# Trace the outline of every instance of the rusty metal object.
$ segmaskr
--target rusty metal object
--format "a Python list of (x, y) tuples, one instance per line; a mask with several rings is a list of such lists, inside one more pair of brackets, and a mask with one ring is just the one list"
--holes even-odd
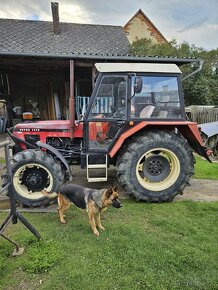
[(199, 126), (201, 133), (202, 138), (204, 142), (204, 146), (209, 150), (210, 150), (213, 155), (218, 157), (218, 121), (214, 122), (213, 122), (202, 124), (199, 125)]
[(6, 161), (7, 173), (8, 181), (6, 185), (5, 185), (0, 193), (1, 193), (7, 189), (8, 189), (11, 209), (9, 214), (6, 218), (4, 222), (0, 225), (0, 236), (2, 237), (11, 243), (16, 247), (12, 255), (13, 256), (21, 255), (23, 253), (24, 249), (24, 248), (19, 246), (16, 242), (12, 240), (4, 234), (5, 229), (7, 228), (10, 222), (12, 222), (12, 224), (17, 224), (18, 220), (20, 220), (39, 240), (41, 237), (40, 235), (36, 230), (21, 214), (17, 209), (16, 207), (16, 203), (14, 193), (12, 186), (12, 171), (10, 161), (10, 154), (9, 152), (10, 140), (6, 140), (6, 141), (0, 143), (0, 148), (5, 146), (5, 153)]

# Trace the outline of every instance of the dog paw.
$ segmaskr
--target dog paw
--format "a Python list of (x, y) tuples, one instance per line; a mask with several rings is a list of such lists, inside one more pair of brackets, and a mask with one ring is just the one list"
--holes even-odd
[(66, 221), (65, 220), (61, 220), (62, 225), (63, 224), (66, 224)]
[(99, 236), (99, 232), (97, 231), (98, 230), (94, 231), (94, 234), (98, 237)]
[(104, 231), (105, 231), (105, 228), (102, 226), (99, 227), (99, 228)]

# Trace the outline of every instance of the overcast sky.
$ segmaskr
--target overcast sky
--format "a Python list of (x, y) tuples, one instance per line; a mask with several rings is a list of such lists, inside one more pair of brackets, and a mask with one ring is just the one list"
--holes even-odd
[[(174, 37), (179, 42), (187, 41), (192, 44), (209, 49), (218, 47), (218, 0), (129, 0), (59, 0), (59, 9), (60, 21), (65, 22), (96, 24), (118, 25), (122, 26), (141, 8), (147, 16), (169, 41)], [(36, 20), (52, 21), (50, 0), (0, 0), (0, 18), (6, 18)]]

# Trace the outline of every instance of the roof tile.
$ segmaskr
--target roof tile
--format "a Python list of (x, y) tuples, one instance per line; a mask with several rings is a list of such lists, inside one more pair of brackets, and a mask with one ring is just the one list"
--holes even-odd
[(21, 20), (7, 19), (0, 19), (0, 52), (5, 51), (17, 53), (21, 52), (25, 52), (30, 54), (34, 53), (51, 54), (57, 55), (64, 54), (110, 54), (108, 55), (117, 54), (127, 55), (129, 48), (129, 43), (125, 34), (120, 26), (94, 25), (86, 24), (64, 23), (60, 22), (60, 34), (54, 34), (52, 30), (52, 22), (42, 21)]

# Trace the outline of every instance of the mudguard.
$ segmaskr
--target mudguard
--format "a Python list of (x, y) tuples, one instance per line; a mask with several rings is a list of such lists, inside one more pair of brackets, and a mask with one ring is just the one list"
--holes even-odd
[(201, 156), (208, 160), (211, 164), (212, 162), (209, 158), (206, 152), (206, 150), (204, 146), (203, 141), (200, 134), (199, 130), (196, 123), (189, 122), (186, 126), (177, 127), (179, 128), (178, 129), (183, 136), (188, 142), (191, 148), (197, 153)]
[(72, 181), (72, 176), (71, 172), (70, 167), (67, 161), (61, 153), (56, 149), (48, 144), (44, 143), (40, 141), (37, 141), (36, 143), (38, 147), (43, 148), (53, 153), (65, 166), (67, 170), (66, 171), (69, 177), (69, 180)]
[(169, 122), (165, 121), (151, 122), (142, 121), (142, 122), (132, 125), (134, 126), (129, 126), (126, 131), (122, 133), (118, 139), (109, 153), (110, 157), (113, 158), (117, 152), (118, 152), (125, 140), (134, 135), (135, 133), (140, 132), (143, 130), (152, 130), (156, 129), (165, 130), (178, 130), (181, 135), (186, 139), (192, 149), (201, 156), (205, 157), (210, 163), (211, 161), (209, 158), (203, 145), (204, 145), (199, 131), (196, 123), (185, 121), (181, 121)]

